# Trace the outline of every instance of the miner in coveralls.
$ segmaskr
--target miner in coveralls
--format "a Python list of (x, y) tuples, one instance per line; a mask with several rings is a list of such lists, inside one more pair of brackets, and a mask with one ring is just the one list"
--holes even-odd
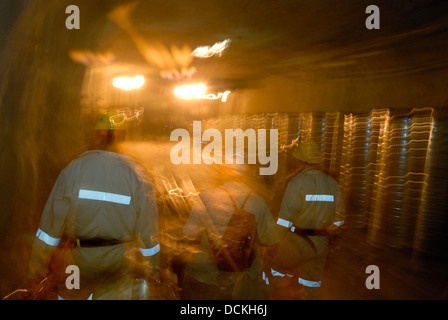
[(272, 263), (270, 272), (271, 288), (274, 299), (315, 299), (319, 297), (322, 277), (329, 248), (328, 235), (338, 230), (344, 224), (344, 211), (343, 200), (337, 182), (332, 178), (318, 169), (318, 165), (323, 160), (318, 146), (314, 141), (309, 140), (300, 143), (292, 152), (293, 157), (298, 159), (297, 174), (288, 181), (281, 204), (277, 224), (281, 240), (275, 257)]
[[(144, 168), (130, 157), (117, 152), (117, 143), (125, 131), (111, 121), (108, 115), (101, 115), (96, 124), (98, 144), (95, 150), (85, 152), (71, 162), (60, 174), (52, 190), (46, 205), (33, 243), (29, 271), (30, 283), (35, 284), (53, 277), (52, 272), (57, 274), (57, 299), (148, 299), (148, 279), (157, 280), (159, 260), (158, 210), (154, 188), (152, 182)], [(66, 266), (75, 266), (79, 268), (80, 281), (79, 288), (68, 288), (65, 279), (70, 275), (66, 273)], [(59, 252), (61, 264), (49, 272), (49, 267), (55, 252)]]
[[(265, 248), (275, 246), (279, 240), (274, 220), (268, 207), (263, 198), (256, 194), (249, 184), (250, 180), (247, 165), (226, 165), (232, 169), (222, 184), (217, 182), (217, 187), (205, 190), (198, 196), (192, 207), (191, 212), (183, 230), (186, 239), (195, 240), (195, 247), (189, 248), (192, 252), (187, 264), (183, 284), (184, 298), (190, 300), (256, 300), (269, 298), (270, 294), (266, 276), (263, 271), (266, 257)], [(229, 221), (234, 211), (234, 206), (242, 208), (254, 216), (257, 231), (256, 248), (256, 257), (248, 270), (243, 272), (228, 272), (219, 270), (214, 259), (207, 234), (213, 233), (221, 237), (226, 230)], [(220, 168), (219, 172), (226, 172), (225, 168)]]

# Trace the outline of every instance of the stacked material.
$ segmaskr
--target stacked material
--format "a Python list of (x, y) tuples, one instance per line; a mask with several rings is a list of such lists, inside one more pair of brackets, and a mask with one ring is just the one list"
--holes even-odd
[(341, 157), (343, 142), (343, 128), (344, 130), (343, 122), (343, 118), (339, 112), (333, 113), (326, 113), (323, 119), (323, 130), (322, 151), (323, 157), (322, 170), (338, 181), (339, 177), (341, 162)]
[(380, 170), (376, 180), (373, 198), (373, 203), (368, 233), (368, 239), (371, 243), (403, 248), (412, 248), (423, 192), (427, 180), (426, 167), (426, 161), (428, 154), (428, 149), (432, 127), (432, 109), (414, 109), (409, 113), (390, 116), (386, 138), (380, 147)]
[(346, 225), (352, 227), (365, 227), (368, 221), (373, 188), (378, 170), (378, 155), (379, 141), (383, 138), (388, 114), (388, 110), (374, 110), (370, 113), (365, 115), (355, 115), (351, 114), (344, 117), (344, 136), (341, 159), (340, 185), (345, 196), (346, 220)]
[(448, 171), (448, 118), (446, 113), (437, 112), (434, 116), (434, 123), (429, 146), (427, 162), (427, 174), (426, 185), (423, 194), (421, 208), (418, 219), (414, 242), (414, 248), (417, 252), (421, 252), (444, 258), (448, 258), (448, 239), (447, 235), (448, 225), (448, 184), (446, 179), (446, 175)]

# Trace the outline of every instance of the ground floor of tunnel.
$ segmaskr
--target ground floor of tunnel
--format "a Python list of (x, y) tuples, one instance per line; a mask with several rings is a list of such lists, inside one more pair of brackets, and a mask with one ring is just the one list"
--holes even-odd
[[(379, 247), (369, 244), (366, 240), (366, 232), (364, 228), (344, 229), (342, 234), (332, 241), (322, 285), (321, 299), (329, 300), (448, 300), (448, 261), (443, 258), (436, 257), (421, 253), (414, 253), (407, 249), (384, 246)], [(379, 273), (379, 289), (367, 289), (366, 281), (370, 273), (366, 273), (366, 268), (370, 265), (378, 266)]]

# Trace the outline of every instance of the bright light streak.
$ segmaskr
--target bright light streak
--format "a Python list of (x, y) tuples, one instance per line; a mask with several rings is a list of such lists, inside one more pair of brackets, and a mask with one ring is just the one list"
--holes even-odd
[(130, 77), (118, 77), (113, 80), (113, 86), (123, 90), (133, 90), (141, 88), (145, 82), (145, 81), (144, 77), (139, 75), (140, 76)]
[(287, 145), (281, 145), (280, 148), (280, 152), (288, 152), (288, 150), (290, 150), (294, 148), (298, 147), (298, 142), (299, 138), (296, 138), (291, 141), (291, 144)]
[(221, 99), (222, 103), (227, 101), (227, 96), (232, 92), (230, 91), (220, 92), (216, 94), (206, 94), (207, 88), (206, 84), (200, 83), (195, 83), (197, 84), (182, 85), (175, 88), (174, 93), (178, 98), (185, 99), (201, 99), (216, 100)]
[(114, 126), (121, 126), (125, 124), (125, 122), (129, 122), (133, 120), (137, 120), (137, 122), (142, 115), (145, 109), (141, 108), (133, 111), (129, 109), (118, 109), (114, 115), (113, 115), (109, 118), (112, 124), (113, 122)]
[(194, 83), (196, 84), (182, 85), (175, 88), (174, 93), (178, 98), (185, 99), (198, 99), (206, 93), (207, 89), (206, 85), (202, 83)]
[(176, 189), (169, 190), (169, 194), (172, 195), (174, 195), (178, 197), (185, 198), (191, 196), (197, 196), (200, 194), (198, 193), (188, 192), (188, 194), (187, 195), (183, 195), (184, 192), (183, 189), (179, 188), (174, 188)]
[(230, 39), (223, 40), (225, 41), (215, 43), (213, 46), (202, 46), (195, 49), (192, 53), (193, 56), (200, 58), (207, 58), (211, 57), (215, 55), (219, 55), (220, 56), (223, 51), (228, 47), (231, 41)]
[(222, 102), (226, 102), (227, 100), (227, 96), (232, 92), (230, 91), (225, 91), (224, 93), (220, 92), (219, 93), (215, 95), (216, 94), (210, 94), (204, 95), (199, 98), (203, 99), (207, 99), (214, 100), (221, 99)]

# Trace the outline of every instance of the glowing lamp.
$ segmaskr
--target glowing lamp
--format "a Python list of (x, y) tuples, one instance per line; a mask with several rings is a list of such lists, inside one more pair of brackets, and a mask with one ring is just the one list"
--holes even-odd
[(141, 88), (145, 82), (145, 81), (144, 77), (139, 75), (140, 76), (130, 77), (118, 77), (113, 80), (113, 83), (114, 87), (124, 90), (133, 90)]
[(194, 84), (182, 85), (175, 88), (174, 93), (176, 97), (183, 99), (198, 99), (204, 95), (206, 93), (207, 89), (206, 85), (202, 83), (198, 83)]

